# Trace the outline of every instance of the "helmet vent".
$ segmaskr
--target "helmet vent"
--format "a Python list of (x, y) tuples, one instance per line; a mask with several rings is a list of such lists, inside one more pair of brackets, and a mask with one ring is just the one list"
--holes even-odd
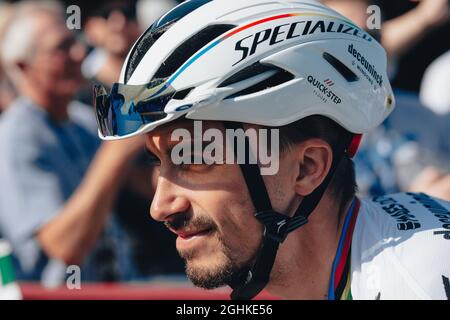
[(189, 88), (184, 90), (176, 92), (174, 96), (173, 95), (173, 99), (177, 100), (181, 100), (185, 99), (194, 88)]
[(192, 1), (187, 1), (177, 6), (164, 15), (155, 23), (155, 27), (158, 28), (163, 26), (169, 23), (172, 23), (179, 20), (184, 17), (206, 4), (213, 0), (190, 0)]
[[(273, 88), (283, 84), (294, 79), (296, 77), (288, 71), (272, 66), (267, 71), (277, 71), (273, 75), (266, 79), (254, 85), (225, 98), (227, 99), (231, 99), (251, 94), (266, 90), (270, 88)], [(251, 76), (257, 75), (256, 73)], [(246, 79), (241, 79), (244, 80)]]
[(241, 81), (246, 80), (255, 76), (275, 69), (273, 68), (275, 67), (271, 66), (262, 64), (259, 62), (256, 63), (251, 65), (247, 67), (236, 73), (224, 81), (218, 86), (219, 88), (224, 87), (226, 87), (230, 85)]
[(168, 31), (175, 22), (174, 21), (159, 28), (155, 28), (155, 25), (152, 25), (141, 37), (134, 48), (130, 56), (126, 69), (125, 79), (125, 83), (127, 83), (146, 53), (164, 33)]
[(330, 54), (326, 52), (323, 53), (323, 58), (333, 67), (349, 82), (355, 82), (359, 80), (359, 77), (343, 63), (337, 59), (337, 58)]
[(167, 31), (178, 21), (204, 5), (212, 1), (213, 0), (190, 0), (192, 1), (187, 1), (177, 6), (157, 20), (154, 24), (147, 29), (138, 41), (131, 55), (127, 66), (125, 78), (125, 82), (126, 84), (146, 53), (163, 34)]
[(235, 28), (235, 25), (223, 24), (218, 25), (212, 25), (205, 28), (179, 46), (162, 64), (161, 66), (154, 76), (154, 78), (165, 78), (170, 77), (174, 73), (190, 58), (198, 51), (212, 41), (221, 35), (234, 28)]

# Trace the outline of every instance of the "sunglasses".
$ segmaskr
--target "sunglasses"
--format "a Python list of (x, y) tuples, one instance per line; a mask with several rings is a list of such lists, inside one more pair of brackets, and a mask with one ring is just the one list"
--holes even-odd
[(159, 79), (152, 82), (146, 85), (128, 85), (116, 83), (113, 86), (109, 94), (102, 85), (94, 85), (94, 105), (99, 131), (103, 137), (123, 137), (134, 133), (140, 129), (145, 125), (169, 118), (164, 111), (165, 107), (174, 96), (176, 92), (171, 86), (167, 87), (163, 81)]

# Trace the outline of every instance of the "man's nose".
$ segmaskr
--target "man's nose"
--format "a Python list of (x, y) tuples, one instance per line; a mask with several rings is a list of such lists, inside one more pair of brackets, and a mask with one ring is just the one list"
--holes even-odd
[(158, 178), (156, 189), (150, 209), (150, 213), (153, 219), (159, 221), (163, 222), (168, 220), (171, 215), (187, 211), (190, 207), (190, 203), (187, 198), (180, 193), (180, 187), (160, 175)]

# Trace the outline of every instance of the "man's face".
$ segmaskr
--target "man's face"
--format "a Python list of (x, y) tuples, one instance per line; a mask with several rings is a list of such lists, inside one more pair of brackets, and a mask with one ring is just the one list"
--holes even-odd
[[(225, 284), (230, 281), (231, 276), (251, 265), (261, 242), (262, 232), (262, 226), (254, 217), (254, 209), (238, 164), (208, 165), (201, 164), (185, 165), (174, 165), (171, 159), (171, 149), (179, 142), (171, 140), (171, 134), (173, 130), (181, 127), (192, 131), (192, 122), (184, 122), (157, 130), (147, 136), (147, 149), (160, 160), (159, 173), (156, 184), (156, 190), (150, 211), (153, 218), (164, 223), (172, 231), (178, 234), (176, 243), (177, 249), (186, 262), (187, 275), (195, 285), (206, 288), (214, 288)], [(203, 130), (217, 125), (217, 123), (203, 122)]]
[(120, 7), (104, 14), (106, 16), (97, 16), (90, 18), (86, 26), (86, 34), (90, 42), (95, 46), (101, 48), (110, 54), (124, 59), (135, 42), (139, 37), (141, 31), (135, 17), (128, 13), (127, 15), (126, 8), (120, 8)]
[(138, 24), (136, 20), (134, 19), (127, 18), (125, 14), (118, 10), (111, 12), (111, 13), (106, 21), (104, 48), (108, 51), (114, 54), (125, 58), (128, 52), (134, 43), (138, 38), (141, 32)]
[(73, 34), (67, 28), (63, 21), (49, 14), (40, 14), (37, 27), (39, 30), (40, 38), (37, 42), (36, 48), (32, 59), (28, 62), (26, 71), (28, 79), (42, 90), (48, 92), (52, 92), (57, 95), (70, 95), (75, 93), (79, 88), (83, 81), (81, 73), (81, 63), (85, 53), (84, 47), (77, 43)]

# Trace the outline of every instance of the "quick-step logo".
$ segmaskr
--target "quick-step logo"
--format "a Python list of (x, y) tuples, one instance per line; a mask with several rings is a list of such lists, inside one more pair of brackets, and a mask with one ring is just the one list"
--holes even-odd
[(405, 206), (401, 204), (393, 198), (386, 196), (373, 197), (373, 201), (379, 204), (383, 210), (397, 221), (397, 229), (401, 231), (406, 231), (413, 230), (421, 228), (421, 225), (419, 221)]
[(332, 80), (328, 79), (327, 78), (324, 82), (318, 80), (310, 74), (307, 78), (308, 83), (309, 83), (315, 88), (314, 91), (315, 95), (319, 98), (324, 102), (326, 103), (329, 99), (334, 103), (338, 105), (342, 102), (342, 99), (333, 92), (330, 88), (330, 87), (334, 86), (334, 82)]
[[(369, 82), (373, 85), (374, 81), (381, 87), (383, 83), (383, 76), (377, 72), (377, 71), (374, 64), (373, 64), (367, 59), (355, 48), (353, 44), (351, 44), (348, 48), (348, 52), (357, 60), (353, 61), (353, 65), (357, 64), (357, 67), (360, 72), (367, 78)], [(363, 66), (365, 70), (362, 69)]]

